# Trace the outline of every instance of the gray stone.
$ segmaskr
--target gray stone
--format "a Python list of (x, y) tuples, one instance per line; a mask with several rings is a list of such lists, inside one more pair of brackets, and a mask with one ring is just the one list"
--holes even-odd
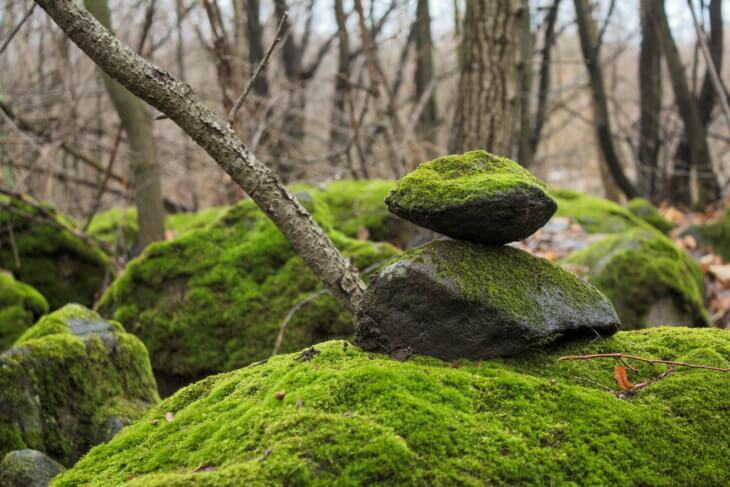
[(544, 225), (557, 210), (557, 203), (549, 196), (543, 183), (515, 162), (483, 151), (473, 151), (460, 155), (446, 156), (423, 164), (400, 180), (386, 198), (386, 203), (390, 211), (404, 219), (452, 238), (491, 244), (502, 244), (526, 238)]
[(24, 449), (8, 452), (0, 463), (0, 487), (47, 487), (53, 478), (64, 470), (62, 466), (51, 458), (39, 451), (30, 449)]
[(619, 329), (619, 320), (611, 303), (598, 289), (549, 261), (508, 246), (496, 247), (461, 241), (439, 241), (407, 251), (373, 278), (357, 313), (356, 340), (364, 349), (398, 355), (403, 349), (416, 354), (430, 355), (446, 359), (480, 359), (512, 355), (559, 335), (607, 336)]

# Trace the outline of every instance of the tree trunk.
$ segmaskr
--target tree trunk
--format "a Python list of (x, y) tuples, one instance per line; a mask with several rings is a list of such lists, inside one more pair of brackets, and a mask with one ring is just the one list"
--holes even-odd
[(513, 121), (517, 114), (516, 92), (518, 88), (517, 57), (518, 15), (521, 0), (499, 0), (479, 1), (467, 1), (464, 19), (463, 46), (463, 60), (452, 137), (449, 146), (451, 152), (462, 152), (475, 149), (484, 149), (497, 154), (507, 156), (511, 155), (513, 132)]
[(641, 193), (655, 203), (662, 197), (659, 185), (660, 180), (659, 176), (658, 157), (660, 146), (659, 134), (662, 87), (661, 55), (658, 34), (654, 23), (651, 19), (656, 15), (657, 5), (656, 0), (641, 0), (640, 9), (642, 38), (641, 43), (639, 63), (640, 115), (639, 146), (639, 162), (637, 174), (637, 184)]
[(638, 196), (638, 192), (626, 175), (614, 144), (607, 104), (607, 98), (597, 46), (597, 38), (595, 21), (591, 14), (588, 0), (574, 0), (581, 49), (589, 78), (591, 92), (594, 123), (597, 139), (605, 162), (614, 180), (621, 190), (629, 199)]
[[(331, 124), (329, 141), (330, 149), (335, 150), (342, 148), (347, 142), (346, 128), (348, 125), (346, 113), (346, 107), (347, 99), (350, 94), (350, 68), (349, 35), (346, 24), (346, 16), (343, 5), (343, 0), (334, 0), (334, 7), (335, 18), (337, 23), (338, 47), (338, 59), (337, 72), (335, 77), (334, 98), (330, 120)], [(349, 169), (353, 177), (356, 177), (352, 164)]]
[(522, 0), (519, 15), (519, 79), (520, 91), (519, 95), (520, 117), (517, 133), (518, 155), (518, 162), (527, 168), (532, 165), (533, 154), (530, 141), (531, 133), (531, 99), (533, 76), (533, 68), (532, 61), (534, 45), (534, 39), (531, 24), (531, 17), (529, 5), (529, 0)]
[[(257, 66), (263, 58), (265, 54), (263, 44), (263, 30), (259, 20), (260, 16), (260, 9), (259, 0), (246, 0), (246, 11), (247, 31), (249, 58), (250, 66)], [(269, 91), (267, 76), (263, 75), (258, 77), (254, 84), (253, 89), (255, 93), (261, 97), (268, 97)]]
[(190, 86), (175, 79), (167, 72), (143, 59), (135, 52), (124, 45), (73, 0), (35, 0), (62, 30), (100, 67), (132, 92), (164, 113), (187, 133), (244, 189), (263, 212), (269, 216), (303, 259), (343, 306), (353, 312), (361, 298), (365, 288), (358, 272), (349, 260), (343, 257), (328, 237), (297, 199), (291, 195), (276, 174), (258, 160), (227, 125), (200, 102)]
[[(689, 149), (689, 160), (696, 170), (698, 177), (698, 191), (697, 206), (703, 207), (718, 200), (720, 196), (720, 186), (712, 164), (711, 156), (706, 138), (705, 127), (702, 122), (697, 102), (690, 90), (680, 56), (669, 27), (663, 1), (657, 4), (656, 24), (662, 51), (666, 60), (675, 97), (679, 112), (685, 128), (685, 133)], [(685, 194), (682, 194), (682, 198), (674, 201), (685, 204), (689, 203)], [(678, 189), (684, 193), (684, 184), (671, 188), (672, 192)]]
[[(138, 243), (140, 249), (155, 241), (165, 240), (164, 221), (165, 216), (162, 198), (160, 168), (157, 158), (157, 149), (153, 134), (153, 122), (152, 117), (142, 102), (125, 88), (108, 75), (102, 72), (104, 83), (126, 134), (130, 149), (130, 158), (135, 194), (135, 200), (139, 230)], [(111, 17), (107, 0), (85, 0), (86, 8), (107, 30), (111, 32)], [(75, 6), (74, 10), (81, 10), (80, 6)]]
[[(679, 205), (690, 206), (691, 202), (690, 177), (692, 156), (689, 141), (688, 133), (686, 129), (675, 153), (673, 171), (671, 179), (671, 195), (672, 202)], [(723, 53), (723, 35), (722, 0), (712, 0), (709, 7), (710, 15), (710, 25), (711, 33), (709, 45), (712, 60), (717, 70), (721, 73)], [(706, 71), (700, 93), (696, 101), (702, 126), (706, 129), (711, 119), (712, 112), (717, 99), (717, 93), (713, 85), (709, 66)]]
[(420, 114), (417, 127), (419, 135), (426, 140), (432, 140), (438, 117), (436, 101), (432, 87), (430, 94), (426, 93), (434, 79), (434, 67), (432, 53), (433, 48), (431, 32), (431, 20), (428, 0), (418, 0), (416, 12), (416, 17), (414, 29), (416, 50), (415, 73), (416, 104), (426, 95), (428, 100)]

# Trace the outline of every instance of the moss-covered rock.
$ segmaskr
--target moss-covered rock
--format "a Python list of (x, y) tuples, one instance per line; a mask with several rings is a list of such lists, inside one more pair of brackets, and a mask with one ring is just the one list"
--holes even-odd
[(52, 310), (70, 302), (76, 302), (91, 306), (109, 270), (108, 259), (102, 251), (94, 245), (77, 237), (70, 231), (71, 225), (68, 220), (55, 214), (50, 207), (47, 212), (56, 224), (48, 223), (46, 217), (40, 217), (38, 208), (21, 201), (0, 196), (0, 203), (3, 207), (0, 213), (0, 253), (0, 267), (11, 271), (17, 279), (34, 287), (46, 298)]
[(434, 356), (445, 359), (480, 359), (512, 355), (559, 335), (589, 334), (593, 336), (614, 334), (619, 328), (618, 318), (612, 304), (596, 288), (551, 262), (510, 246), (489, 246), (465, 241), (437, 241), (402, 253), (376, 275), (364, 296), (357, 318), (356, 342), (365, 349), (398, 355), (406, 352)]
[(98, 314), (78, 305), (68, 305), (43, 318), (20, 337), (11, 349), (0, 355), (0, 455), (16, 449), (32, 448), (43, 452), (65, 465), (71, 465), (93, 445), (108, 440), (121, 424), (127, 424), (141, 415), (145, 409), (159, 400), (146, 348), (139, 339), (125, 332), (120, 323), (103, 321)]
[(651, 225), (663, 233), (668, 235), (675, 226), (674, 224), (663, 216), (651, 202), (644, 198), (637, 197), (630, 200), (627, 205), (627, 209), (633, 214)]
[(549, 193), (557, 201), (558, 207), (556, 215), (570, 218), (579, 223), (587, 233), (620, 233), (634, 228), (651, 229), (652, 226), (625, 208), (611, 201), (570, 190), (551, 188)]
[(0, 487), (47, 487), (50, 483), (51, 479), (64, 470), (61, 465), (43, 453), (36, 450), (26, 449), (9, 452), (0, 463)]
[(417, 224), (456, 239), (493, 244), (501, 244), (522, 239), (530, 235), (546, 223), (556, 210), (556, 203), (548, 194), (543, 183), (516, 162), (480, 150), (468, 152), (462, 155), (449, 155), (422, 164), (415, 170), (399, 180), (386, 198), (386, 204), (393, 213)]
[(0, 353), (10, 347), (15, 340), (42, 315), (48, 312), (48, 304), (43, 296), (32, 287), (26, 284), (16, 281), (10, 273), (0, 271)]
[[(320, 282), (293, 250), (290, 243), (251, 201), (247, 200), (233, 207), (207, 228), (192, 231), (171, 241), (151, 244), (140, 257), (130, 262), (124, 274), (115, 281), (97, 305), (101, 313), (118, 320), (143, 340), (150, 350), (154, 367), (159, 379), (189, 381), (206, 374), (234, 369), (252, 361), (268, 357), (274, 349), (280, 326), (289, 311), (300, 301), (321, 290)], [(329, 294), (322, 294), (303, 305), (288, 323), (281, 351), (291, 351), (330, 337), (349, 337), (352, 333), (352, 318)], [(324, 225), (337, 246), (362, 269), (378, 263), (395, 254), (398, 250), (389, 245), (351, 239), (331, 229), (329, 207), (309, 193), (300, 195), (320, 223)]]
[[(189, 485), (624, 485), (723, 485), (730, 482), (730, 457), (726, 452), (730, 437), (730, 374), (698, 369), (682, 369), (622, 400), (606, 389), (617, 389), (611, 360), (559, 361), (561, 355), (615, 352), (728, 367), (730, 359), (730, 333), (716, 329), (659, 328), (634, 332), (621, 332), (608, 339), (561, 346), (516, 359), (450, 363), (426, 357), (413, 357), (405, 363), (362, 351), (341, 341), (326, 342), (302, 353), (275, 357), (265, 363), (209, 378), (188, 387), (162, 403), (107, 444), (96, 447), (72, 469), (53, 480), (54, 487), (82, 485), (176, 486)], [(656, 378), (666, 367), (631, 362), (637, 370), (629, 370), (629, 379), (635, 382)]]
[(564, 262), (588, 267), (588, 279), (605, 293), (613, 303), (621, 319), (622, 327), (630, 329), (664, 324), (706, 326), (710, 320), (704, 304), (704, 280), (696, 262), (670, 240), (655, 230), (634, 229), (626, 232), (608, 236), (568, 256)]
[(719, 255), (726, 261), (730, 261), (730, 210), (726, 210), (722, 218), (715, 222), (698, 227), (700, 240), (711, 247), (715, 253)]

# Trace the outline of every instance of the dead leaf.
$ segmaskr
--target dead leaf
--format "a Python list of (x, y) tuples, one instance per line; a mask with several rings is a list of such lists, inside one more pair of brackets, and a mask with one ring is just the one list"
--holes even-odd
[(175, 418), (175, 417), (174, 413), (170, 412), (166, 412), (164, 417), (167, 422), (172, 422)]
[(685, 217), (684, 213), (680, 211), (673, 207), (668, 207), (662, 211), (664, 217), (673, 223), (677, 225), (681, 224), (684, 221)]
[(303, 406), (303, 402), (301, 398), (302, 397), (297, 397), (296, 401), (296, 405), (297, 409), (301, 409)]
[(725, 287), (730, 287), (730, 264), (724, 264), (722, 265), (710, 265), (708, 269), (710, 274), (714, 275), (717, 280)]
[(369, 238), (369, 231), (366, 227), (362, 226), (360, 226), (357, 232), (357, 236), (358, 240), (368, 240)]
[(165, 240), (169, 241), (170, 240), (174, 239), (176, 235), (174, 230), (166, 230), (165, 233)]
[(614, 365), (614, 376), (620, 388), (624, 390), (629, 390), (633, 388), (633, 384), (629, 381), (626, 367), (623, 365)]
[(275, 393), (275, 399), (280, 400), (280, 401), (284, 399), (286, 395), (286, 392), (284, 391), (279, 391)]
[(694, 236), (690, 235), (687, 235), (681, 239), (681, 243), (684, 248), (687, 249), (692, 250), (697, 249), (698, 245), (697, 241)]

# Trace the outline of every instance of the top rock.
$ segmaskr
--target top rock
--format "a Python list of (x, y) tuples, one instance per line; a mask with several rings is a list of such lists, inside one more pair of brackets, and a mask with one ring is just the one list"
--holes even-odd
[(386, 198), (386, 204), (393, 213), (417, 224), (453, 238), (491, 244), (502, 244), (526, 238), (545, 224), (556, 211), (558, 205), (547, 193), (545, 185), (525, 169), (513, 161), (480, 150), (468, 152), (462, 155), (450, 155), (422, 164), (414, 171), (399, 180)]

